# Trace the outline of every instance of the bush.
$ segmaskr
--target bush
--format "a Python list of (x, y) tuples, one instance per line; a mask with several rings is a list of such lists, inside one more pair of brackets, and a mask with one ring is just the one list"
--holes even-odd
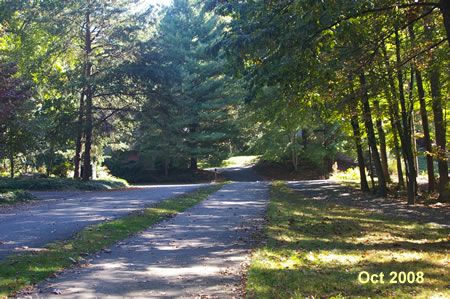
[(71, 170), (72, 166), (69, 162), (66, 161), (53, 167), (52, 172), (55, 175), (61, 177), (67, 177), (68, 175), (69, 170)]

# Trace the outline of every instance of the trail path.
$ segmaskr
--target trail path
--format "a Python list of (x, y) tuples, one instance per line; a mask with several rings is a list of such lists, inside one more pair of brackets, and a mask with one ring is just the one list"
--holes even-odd
[(156, 202), (194, 190), (208, 184), (198, 184), (194, 185), (165, 185), (145, 186), (136, 189), (120, 191), (102, 192), (32, 192), (43, 199), (22, 205), (9, 207), (0, 207), (0, 261), (11, 254), (26, 250), (38, 250), (42, 246), (52, 241), (70, 238), (72, 234), (79, 231), (86, 226), (123, 216), (133, 211), (150, 205)]
[[(135, 236), (125, 240), (106, 252), (92, 257), (89, 267), (80, 267), (67, 271), (55, 279), (37, 286), (38, 291), (33, 294), (34, 298), (187, 298), (206, 296), (229, 298), (240, 279), (241, 264), (254, 246), (252, 242), (252, 234), (262, 228), (264, 212), (269, 199), (268, 187), (264, 182), (250, 181), (258, 179), (249, 169), (244, 168), (241, 172), (234, 170), (231, 176), (244, 182), (234, 182), (225, 186), (196, 206)], [(231, 171), (221, 169), (228, 178)]]
[(372, 196), (354, 189), (343, 186), (336, 183), (331, 180), (309, 180), (307, 181), (294, 181), (288, 182), (288, 186), (292, 188), (306, 197), (328, 202), (332, 202), (349, 206), (366, 209), (392, 216), (397, 216), (406, 218), (425, 223), (435, 223), (444, 226), (450, 227), (450, 212), (448, 208), (432, 208), (418, 205), (410, 206), (406, 202), (397, 200), (390, 198), (384, 198)]

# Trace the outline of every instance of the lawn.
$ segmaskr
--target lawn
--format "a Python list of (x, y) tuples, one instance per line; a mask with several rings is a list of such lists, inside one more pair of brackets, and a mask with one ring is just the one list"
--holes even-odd
[(88, 227), (78, 233), (74, 239), (59, 241), (46, 245), (39, 251), (9, 256), (6, 260), (0, 262), (0, 297), (11, 295), (22, 289), (30, 288), (34, 285), (52, 276), (75, 263), (83, 261), (88, 256), (148, 228), (148, 227), (171, 217), (197, 204), (222, 187), (225, 182), (211, 186), (203, 187), (187, 194), (162, 201), (146, 209), (138, 211), (119, 219)]
[(230, 167), (234, 167), (245, 166), (256, 163), (259, 157), (260, 156), (253, 155), (251, 156), (239, 156), (231, 157), (218, 163), (199, 162), (199, 167), (204, 169), (205, 168), (211, 168), (215, 167), (219, 168)]
[(301, 197), (283, 183), (275, 183), (271, 188), (271, 201), (268, 211), (269, 222), (265, 228), (263, 245), (254, 250), (247, 278), (247, 290), (249, 298), (260, 298), (347, 297), (393, 297), (450, 298), (449, 271), (449, 237), (450, 229), (427, 224), (421, 224), (400, 218), (388, 217), (384, 215)]
[(6, 205), (20, 203), (26, 202), (30, 200), (34, 200), (38, 199), (37, 197), (28, 192), (20, 190), (15, 190), (17, 191), (0, 191), (0, 206), (2, 205)]
[(62, 190), (82, 190), (86, 191), (105, 190), (116, 188), (121, 188), (129, 186), (127, 181), (117, 178), (113, 178), (98, 180), (93, 180), (86, 182), (70, 178), (0, 178), (0, 191), (30, 190), (38, 191), (39, 190), (51, 191)]

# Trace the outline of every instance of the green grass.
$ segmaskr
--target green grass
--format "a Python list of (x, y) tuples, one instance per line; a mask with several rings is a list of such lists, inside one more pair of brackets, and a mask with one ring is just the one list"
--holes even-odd
[(74, 239), (56, 242), (46, 245), (41, 252), (26, 253), (10, 256), (0, 264), (0, 297), (10, 295), (20, 290), (42, 281), (60, 271), (73, 265), (70, 258), (80, 261), (84, 259), (87, 254), (92, 254), (119, 241), (146, 229), (150, 226), (160, 222), (181, 212), (207, 198), (207, 196), (219, 190), (224, 183), (200, 188), (190, 193), (160, 202), (146, 209), (138, 211), (119, 219), (88, 227), (78, 233)]
[[(275, 183), (271, 189), (271, 201), (268, 211), (269, 222), (264, 231), (266, 243), (254, 251), (248, 274), (247, 289), (249, 298), (302, 298), (310, 296), (318, 297), (365, 297), (378, 298), (385, 297), (406, 298), (413, 297), (428, 298), (433, 297), (450, 298), (448, 274), (450, 229), (417, 223), (400, 218), (390, 217), (344, 206), (304, 198), (282, 183)], [(415, 274), (423, 271), (423, 283), (390, 283), (390, 272), (411, 272)], [(358, 281), (358, 276), (363, 270), (371, 274), (384, 273), (384, 284), (367, 283), (363, 284)]]
[(3, 205), (7, 205), (26, 202), (31, 200), (35, 200), (38, 199), (37, 197), (28, 192), (20, 190), (15, 190), (17, 191), (12, 191), (0, 192), (0, 206)]
[(215, 167), (219, 168), (230, 167), (234, 167), (245, 166), (256, 163), (259, 157), (260, 156), (253, 155), (251, 156), (237, 156), (229, 158), (218, 163), (199, 162), (199, 168), (211, 168)]
[(99, 180), (94, 180), (86, 182), (69, 178), (0, 178), (0, 191), (27, 190), (77, 190), (93, 191), (98, 190), (106, 190), (114, 188), (121, 188), (129, 186), (125, 180), (115, 178)]

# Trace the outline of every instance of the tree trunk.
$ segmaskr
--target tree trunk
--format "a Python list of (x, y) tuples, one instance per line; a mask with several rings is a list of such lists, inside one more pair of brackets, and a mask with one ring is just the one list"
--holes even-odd
[(437, 153), (439, 177), (439, 183), (438, 190), (440, 195), (439, 198), (441, 199), (444, 193), (446, 185), (448, 184), (448, 166), (446, 156), (446, 134), (445, 130), (446, 128), (443, 116), (441, 93), (440, 78), (440, 71), (438, 66), (434, 65), (431, 69), (430, 76), (430, 82), (432, 98), (432, 106), (434, 117), (435, 130), (437, 149)]
[(294, 145), (291, 149), (291, 157), (293, 166), (295, 171), (299, 170), (298, 169), (298, 156), (297, 152), (295, 148), (296, 138), (296, 132), (294, 132), (292, 136), (293, 137), (289, 136), (290, 142)]
[(368, 154), (369, 162), (369, 174), (371, 181), (372, 185), (372, 189), (375, 194), (376, 192), (376, 186), (374, 178), (373, 165), (372, 160), (373, 162), (373, 159), (372, 152), (370, 147), (369, 145), (368, 150), (369, 156)]
[(445, 28), (446, 28), (447, 36), (447, 40), (450, 47), (450, 1), (446, 0), (440, 0), (439, 3), (439, 8), (443, 16)]
[[(404, 133), (399, 117), (400, 112), (398, 106), (397, 100), (399, 96), (396, 89), (394, 77), (389, 61), (385, 44), (382, 42), (381, 48), (386, 67), (388, 81), (390, 89), (390, 95), (388, 98), (389, 108), (391, 116), (391, 121), (393, 132), (399, 137), (401, 146), (397, 147), (398, 149), (397, 162), (397, 166), (399, 178), (399, 183), (401, 187), (404, 187), (403, 173), (401, 165), (401, 157), (402, 155), (406, 166), (406, 159), (405, 138)], [(405, 166), (406, 177), (409, 170)], [(398, 144), (398, 138), (397, 140), (397, 146)]]
[(14, 178), (15, 167), (14, 162), (14, 155), (11, 150), (10, 157), (9, 156), (10, 160), (10, 177), (13, 178)]
[(85, 96), (86, 104), (86, 116), (85, 137), (84, 164), (84, 170), (82, 176), (84, 181), (89, 181), (91, 174), (91, 158), (92, 136), (92, 129), (93, 131), (92, 122), (92, 103), (93, 93), (91, 83), (90, 81), (92, 72), (92, 65), (90, 61), (90, 54), (92, 50), (92, 44), (90, 26), (90, 10), (86, 14), (86, 21), (85, 48), (85, 77), (87, 86), (85, 90), (86, 92)]
[(164, 176), (167, 178), (169, 174), (168, 160), (166, 158), (164, 161)]
[(48, 161), (46, 175), (49, 177), (51, 175), (53, 162), (54, 152), (54, 143), (51, 143), (50, 148), (49, 155), (49, 159)]
[(420, 105), (420, 111), (421, 117), (424, 136), (424, 140), (426, 151), (427, 170), (428, 176), (428, 192), (432, 193), (435, 189), (435, 185), (434, 170), (432, 152), (432, 146), (429, 129), (428, 117), (426, 108), (425, 95), (423, 87), (423, 84), (421, 72), (415, 67), (416, 76), (418, 93)]
[[(399, 89), (399, 96), (401, 111), (404, 140), (402, 140), (402, 146), (406, 155), (408, 168), (407, 170), (408, 176), (407, 186), (408, 200), (408, 204), (415, 204), (415, 192), (416, 176), (416, 172), (414, 164), (414, 158), (411, 145), (411, 135), (408, 116), (408, 112), (406, 107), (404, 91), (403, 86), (403, 75), (400, 69), (397, 72), (398, 85)], [(398, 31), (396, 28), (395, 33), (396, 55), (397, 64), (401, 64), (400, 51), (400, 43)]]
[(401, 159), (401, 151), (398, 140), (397, 131), (395, 127), (393, 118), (391, 116), (391, 123), (393, 136), (394, 146), (394, 150), (396, 157), (397, 166), (398, 182), (400, 187), (403, 188), (405, 187), (404, 181), (402, 168)]
[(357, 151), (359, 170), (360, 168), (360, 174), (361, 190), (364, 191), (370, 191), (367, 181), (367, 180), (365, 172), (365, 164), (362, 147), (361, 137), (358, 119), (357, 115), (356, 114), (351, 117), (351, 126), (352, 124), (354, 138)]
[(194, 170), (198, 169), (198, 161), (196, 157), (191, 157), (190, 164), (190, 169), (193, 170)]
[(380, 155), (382, 166), (383, 173), (388, 183), (391, 182), (390, 176), (389, 174), (388, 163), (386, 145), (386, 138), (385, 133), (383, 127), (381, 116), (381, 113), (378, 101), (375, 101), (375, 106), (377, 113), (376, 126), (380, 144)]
[(387, 190), (386, 181), (383, 172), (379, 154), (378, 151), (373, 126), (371, 111), (369, 102), (369, 98), (367, 92), (366, 82), (364, 73), (362, 72), (360, 75), (360, 81), (362, 89), (362, 101), (364, 113), (364, 120), (368, 137), (368, 141), (372, 151), (372, 155), (378, 179), (378, 192), (380, 196), (387, 197)]
[(84, 101), (85, 103), (84, 96), (85, 98), (84, 91), (81, 93), (80, 100), (79, 110), (78, 121), (78, 128), (76, 143), (76, 151), (74, 159), (74, 177), (75, 179), (80, 178), (81, 161), (82, 143), (83, 128), (84, 108)]

